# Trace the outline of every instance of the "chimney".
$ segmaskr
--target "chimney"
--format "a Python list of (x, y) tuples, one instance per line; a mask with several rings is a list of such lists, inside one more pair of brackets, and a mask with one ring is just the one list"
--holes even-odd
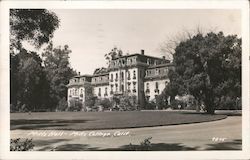
[(144, 55), (144, 50), (141, 50), (141, 54)]
[(80, 76), (80, 72), (78, 72), (79, 77)]
[(165, 56), (161, 56), (163, 57), (161, 58), (165, 60), (167, 58)]

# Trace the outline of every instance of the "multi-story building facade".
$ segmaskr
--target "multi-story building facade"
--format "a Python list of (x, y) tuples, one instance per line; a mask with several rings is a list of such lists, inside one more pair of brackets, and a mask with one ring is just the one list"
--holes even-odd
[(145, 104), (145, 100), (154, 100), (156, 96), (160, 94), (169, 82), (168, 73), (169, 69), (174, 66), (170, 62), (170, 61), (165, 59), (165, 57), (160, 58), (144, 55), (144, 50), (142, 50), (140, 54), (136, 53), (136, 54), (127, 55), (112, 59), (108, 68), (103, 68), (98, 71), (92, 75), (79, 75), (72, 78), (67, 86), (68, 86), (68, 103), (72, 98), (78, 100), (84, 103), (88, 94), (92, 94), (98, 98), (108, 98), (125, 94), (132, 95), (136, 96), (138, 106), (143, 107)]

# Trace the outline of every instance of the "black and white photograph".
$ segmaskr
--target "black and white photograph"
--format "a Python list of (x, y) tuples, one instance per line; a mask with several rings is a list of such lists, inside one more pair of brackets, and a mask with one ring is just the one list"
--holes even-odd
[[(166, 2), (120, 2), (63, 2), (45, 3), (28, 2), (27, 7), (22, 3), (17, 3), (10, 1), (2, 3), (1, 22), (1, 44), (5, 49), (1, 50), (1, 77), (5, 77), (1, 82), (1, 119), (5, 118), (1, 124), (7, 134), (1, 137), (6, 143), (1, 151), (4, 159), (30, 159), (33, 154), (37, 156), (43, 153), (56, 154), (65, 159), (120, 159), (128, 158), (134, 159), (148, 155), (147, 159), (152, 158), (156, 155), (162, 159), (194, 159), (248, 159), (249, 149), (249, 17), (249, 1), (239, 1), (239, 5), (225, 1), (217, 5), (205, 6), (208, 2), (198, 7), (197, 2), (192, 2), (182, 5)], [(76, 151), (76, 157), (65, 151)], [(19, 157), (19, 152), (28, 156)], [(132, 156), (137, 153), (142, 155)], [(119, 157), (118, 153), (124, 155)], [(13, 154), (12, 158), (7, 156)]]

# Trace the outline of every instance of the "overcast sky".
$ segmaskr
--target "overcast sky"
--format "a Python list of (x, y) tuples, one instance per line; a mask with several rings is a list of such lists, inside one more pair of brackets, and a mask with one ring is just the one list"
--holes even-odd
[(72, 51), (70, 55), (70, 62), (72, 67), (83, 74), (92, 74), (95, 68), (100, 67), (105, 67), (106, 63), (104, 59), (104, 54), (109, 52), (114, 46), (120, 48), (125, 52), (133, 53), (140, 52), (141, 48), (145, 50), (145, 54), (155, 56), (163, 56), (159, 49), (160, 44), (170, 36), (170, 37), (184, 30), (190, 30), (194, 29), (198, 26), (206, 30), (212, 29), (218, 31), (223, 31), (226, 35), (231, 34), (236, 34), (241, 36), (241, 18), (239, 10), (158, 10), (150, 10), (146, 9), (136, 10), (85, 10), (77, 10), (69, 9), (67, 10), (53, 10), (61, 20), (59, 29), (55, 31), (53, 41), (55, 46), (67, 44)]

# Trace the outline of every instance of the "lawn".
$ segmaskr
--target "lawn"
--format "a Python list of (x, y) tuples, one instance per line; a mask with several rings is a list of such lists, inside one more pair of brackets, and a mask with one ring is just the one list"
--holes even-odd
[(53, 129), (64, 130), (79, 130), (108, 129), (135, 128), (138, 127), (148, 127), (157, 126), (172, 125), (194, 123), (211, 121), (218, 120), (226, 118), (226, 115), (211, 115), (199, 113), (190, 112), (166, 111), (136, 111), (130, 112), (125, 112), (39, 112), (28, 114), (30, 113), (10, 113), (10, 126), (11, 130), (18, 129), (23, 129), (27, 130), (36, 129), (48, 129), (55, 130)]

